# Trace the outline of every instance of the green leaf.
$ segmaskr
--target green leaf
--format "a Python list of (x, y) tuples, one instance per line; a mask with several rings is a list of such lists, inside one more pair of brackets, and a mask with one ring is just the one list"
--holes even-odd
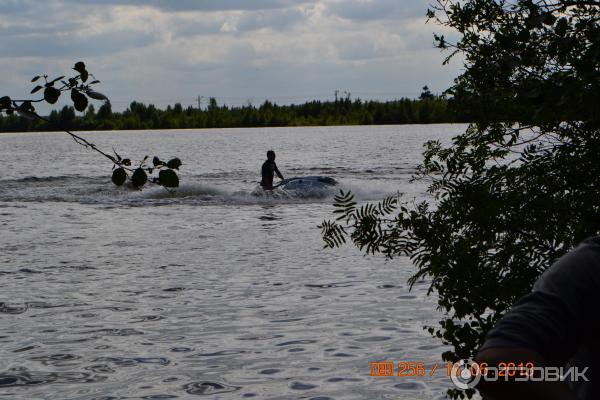
[(4, 109), (12, 107), (11, 106), (11, 98), (7, 96), (5, 96), (0, 98), (0, 109)]
[(56, 78), (49, 82), (49, 84), (53, 85), (56, 82), (60, 80), (65, 78), (65, 76), (60, 76)]
[(82, 82), (86, 82), (88, 78), (88, 73), (86, 69), (85, 64), (81, 61), (80, 61), (76, 63), (73, 68), (75, 71), (79, 72)]
[(118, 186), (119, 186), (123, 185), (126, 180), (127, 176), (126, 170), (122, 168), (118, 168), (113, 171), (111, 179), (114, 184)]
[(81, 112), (85, 111), (86, 108), (88, 104), (88, 100), (87, 97), (76, 89), (72, 89), (71, 92), (71, 98), (74, 104), (74, 106), (76, 110)]
[(517, 37), (519, 41), (526, 42), (530, 39), (530, 33), (529, 29), (525, 28), (518, 33)]
[(37, 92), (43, 88), (42, 86), (38, 85), (33, 88), (35, 89), (32, 89), (30, 93), (33, 94)]
[(122, 164), (126, 166), (130, 166), (131, 164), (131, 160), (129, 159), (123, 159), (121, 162)]
[(558, 36), (562, 36), (561, 37), (565, 35), (568, 27), (568, 23), (567, 19), (563, 17), (559, 19), (555, 26), (555, 32)]
[(174, 158), (167, 162), (167, 167), (173, 169), (177, 169), (177, 171), (182, 164), (181, 160), (178, 158)]
[(80, 73), (83, 71), (87, 70), (86, 69), (84, 62), (80, 61), (76, 63), (73, 68), (74, 70)]
[(51, 104), (55, 104), (58, 100), (61, 94), (61, 91), (51, 86), (48, 86), (44, 91), (44, 97), (45, 101)]
[(159, 165), (164, 165), (164, 161), (163, 163), (157, 156), (154, 156), (153, 159), (153, 163), (154, 167), (161, 166)]
[(104, 94), (91, 90), (87, 90), (86, 93), (90, 98), (98, 100), (103, 100), (108, 101), (108, 99)]
[(139, 188), (143, 187), (146, 183), (148, 179), (148, 177), (145, 171), (141, 168), (137, 168), (134, 172), (131, 179), (134, 186), (138, 187)]
[(175, 188), (179, 186), (179, 179), (176, 173), (172, 169), (169, 169), (165, 170), (161, 170), (159, 173), (158, 183), (163, 186), (166, 187), (171, 188)]
[(548, 12), (544, 17), (543, 23), (550, 26), (554, 24), (556, 20), (556, 18), (552, 13)]
[(32, 84), (33, 83), (36, 82), (40, 77), (39, 75), (34, 77), (31, 79)]

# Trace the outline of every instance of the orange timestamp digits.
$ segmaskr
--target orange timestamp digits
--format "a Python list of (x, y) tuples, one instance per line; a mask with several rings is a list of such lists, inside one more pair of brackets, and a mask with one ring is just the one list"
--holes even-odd
[[(385, 376), (389, 377), (393, 376), (404, 377), (415, 377), (434, 376), (439, 368), (439, 364), (434, 364), (431, 368), (427, 368), (424, 362), (404, 361), (399, 362), (396, 364), (391, 361), (378, 361), (370, 363), (370, 375), (382, 377)], [(396, 372), (394, 372), (396, 366)]]
[(395, 363), (392, 361), (377, 361), (375, 362), (370, 362), (370, 375), (380, 377), (390, 377), (394, 376), (410, 378), (413, 377), (434, 377), (436, 373), (444, 371), (448, 377), (459, 376), (466, 368), (471, 376), (483, 375), (481, 376), (494, 375), (499, 377), (532, 376), (535, 369), (534, 363), (507, 363), (501, 362), (495, 367), (490, 367), (485, 363), (475, 363), (471, 362), (467, 365), (461, 366), (461, 364), (448, 362), (444, 363), (436, 363), (428, 368), (424, 362), (406, 361), (402, 361)]
[(533, 376), (535, 369), (534, 363), (530, 362), (522, 362), (518, 363), (510, 362), (498, 362), (498, 376), (500, 377), (509, 376), (507, 377), (524, 376)]
[(397, 366), (398, 374), (399, 377), (416, 377), (414, 376), (421, 377), (427, 375), (427, 371), (424, 362), (410, 362), (399, 362)]

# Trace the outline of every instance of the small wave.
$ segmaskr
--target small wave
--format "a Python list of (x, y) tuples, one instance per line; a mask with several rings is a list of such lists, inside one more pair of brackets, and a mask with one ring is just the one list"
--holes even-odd
[(184, 389), (188, 394), (195, 395), (214, 395), (222, 393), (234, 392), (240, 389), (240, 387), (229, 385), (223, 383), (213, 382), (195, 382), (184, 385)]
[(416, 166), (407, 163), (402, 165), (390, 167), (389, 166), (383, 167), (374, 166), (366, 168), (336, 167), (296, 167), (288, 168), (287, 171), (294, 172), (298, 172), (302, 174), (309, 172), (316, 175), (331, 175), (340, 177), (341, 176), (349, 178), (359, 177), (363, 177), (366, 175), (378, 175), (384, 177), (395, 174), (410, 175), (414, 174), (417, 170)]
[(61, 176), (41, 177), (30, 176), (12, 180), (4, 180), (0, 192), (0, 201), (11, 202), (59, 202), (106, 205), (111, 207), (128, 206), (152, 206), (178, 204), (197, 205), (268, 205), (316, 202), (330, 202), (339, 190), (352, 191), (358, 201), (379, 200), (396, 193), (389, 180), (381, 180), (353, 178), (337, 178), (339, 185), (328, 187), (304, 188), (300, 190), (284, 190), (280, 188), (272, 191), (263, 191), (256, 183), (231, 179), (214, 181), (188, 176), (179, 188), (172, 192), (156, 185), (150, 185), (142, 190), (138, 190), (129, 184), (116, 188), (106, 176), (89, 177), (77, 175), (65, 175)]
[(173, 192), (168, 191), (161, 187), (155, 186), (141, 191), (137, 197), (148, 199), (179, 199), (189, 197), (218, 196), (223, 196), (227, 194), (227, 191), (222, 188), (213, 185), (198, 183), (184, 183)]
[(20, 368), (14, 368), (4, 373), (0, 373), (0, 388), (14, 387), (32, 385), (55, 384), (53, 383), (63, 384), (90, 383), (103, 382), (106, 378), (102, 376), (91, 376), (91, 374), (78, 372), (58, 372), (54, 373), (30, 371), (22, 367)]
[(302, 191), (277, 189), (270, 191), (266, 191), (258, 186), (250, 191), (244, 190), (240, 190), (230, 194), (222, 199), (228, 204), (240, 204), (245, 205), (256, 204), (265, 205), (288, 204), (314, 202), (320, 202), (332, 199), (336, 191), (333, 189), (312, 190)]
[(77, 175), (42, 176), (41, 177), (35, 176), (27, 176), (22, 178), (10, 179), (4, 179), (0, 180), (0, 184), (3, 186), (18, 185), (18, 184), (55, 183), (61, 182), (63, 183), (76, 181), (95, 182), (101, 181), (105, 182), (110, 179), (105, 176), (86, 176), (75, 174)]
[(227, 205), (273, 204), (292, 203), (312, 201), (324, 198), (328, 196), (332, 198), (333, 192), (329, 191), (325, 193), (321, 192), (300, 193), (295, 191), (286, 191), (281, 189), (277, 189), (272, 191), (265, 191), (257, 186), (252, 189), (234, 189), (226, 187), (200, 183), (189, 183), (181, 185), (177, 190), (170, 192), (160, 187), (153, 187), (130, 195), (126, 200), (134, 204), (150, 205), (155, 204), (171, 204), (175, 203), (193, 205), (216, 205), (220, 204)]
[(372, 180), (367, 183), (360, 181), (350, 181), (344, 182), (338, 187), (338, 191), (343, 190), (344, 192), (351, 191), (354, 195), (356, 201), (376, 201), (381, 200), (387, 197), (400, 194), (397, 189), (401, 185), (390, 184), (390, 181), (382, 181)]
[(7, 180), (2, 180), (1, 182), (5, 183), (6, 182), (23, 183), (42, 182), (52, 182), (68, 180), (69, 179), (74, 177), (72, 176), (52, 176), (44, 177), (28, 176), (26, 177), (17, 179)]
[(24, 306), (11, 306), (3, 302), (0, 302), (0, 313), (13, 314), (21, 314), (27, 311), (28, 307), (26, 305)]

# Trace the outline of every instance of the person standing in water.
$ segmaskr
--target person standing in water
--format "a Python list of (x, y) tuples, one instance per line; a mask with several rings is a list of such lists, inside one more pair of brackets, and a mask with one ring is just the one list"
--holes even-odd
[(260, 185), (265, 190), (273, 190), (273, 184), (274, 174), (276, 173), (279, 178), (283, 180), (284, 179), (282, 175), (278, 169), (275, 162), (275, 153), (273, 150), (267, 151), (267, 160), (263, 164), (261, 169), (262, 179)]

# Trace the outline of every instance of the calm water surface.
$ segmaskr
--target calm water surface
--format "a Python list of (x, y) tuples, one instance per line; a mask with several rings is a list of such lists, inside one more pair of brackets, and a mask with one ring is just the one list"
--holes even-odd
[(110, 162), (73, 142), (65, 133), (0, 134), (0, 157), (4, 165), (0, 177), (0, 399), (241, 399), (440, 399), (451, 381), (440, 373), (432, 378), (370, 378), (369, 362), (379, 360), (425, 362), (429, 367), (439, 361), (444, 348), (421, 328), (438, 320), (434, 298), (426, 297), (427, 282), (420, 282), (409, 293), (406, 282), (413, 270), (408, 259), (387, 262), (381, 257), (366, 257), (352, 247), (325, 251), (317, 224), (332, 216), (332, 192), (318, 197), (279, 196), (275, 198), (253, 195), (266, 149), (275, 149), (279, 168), (285, 176), (328, 175), (338, 180), (344, 189), (352, 189), (361, 201), (377, 200), (400, 191), (410, 198), (423, 196), (423, 187), (408, 182), (423, 153), (421, 145), (427, 139), (447, 140), (465, 129), (460, 125), (245, 129), (86, 133), (81, 134), (106, 150), (113, 146), (123, 156), (139, 159), (145, 155), (182, 158), (182, 186), (175, 198), (159, 187), (139, 191), (114, 187), (110, 181)]

